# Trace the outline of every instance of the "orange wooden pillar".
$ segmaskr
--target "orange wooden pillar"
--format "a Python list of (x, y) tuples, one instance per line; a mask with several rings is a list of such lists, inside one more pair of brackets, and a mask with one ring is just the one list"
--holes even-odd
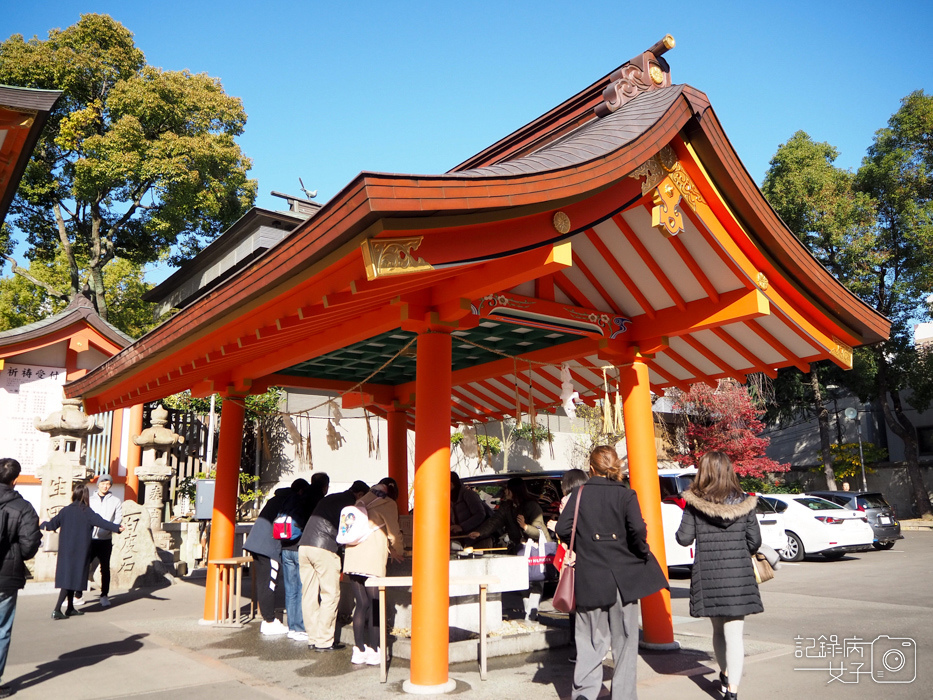
[[(623, 397), (623, 411), (631, 486), (637, 493), (640, 507), (647, 526), (648, 543), (666, 575), (667, 568), (662, 519), (654, 426), (647, 365), (637, 356), (632, 363), (620, 367), (621, 392)], [(673, 633), (670, 593), (667, 589), (641, 600), (641, 607), (644, 637), (645, 644), (667, 647), (675, 645)]]
[(398, 508), (400, 514), (407, 514), (409, 498), (407, 436), (407, 417), (405, 411), (390, 409), (387, 412), (388, 466), (388, 476), (392, 478), (397, 482), (399, 490)]
[(419, 333), (417, 345), (415, 473), (414, 496), (412, 616), (410, 680), (402, 686), (409, 692), (427, 694), (434, 692), (448, 692), (456, 686), (448, 677), (449, 617), (449, 575), (450, 449), (451, 337), (449, 332), (426, 332)]
[(129, 423), (126, 429), (128, 436), (128, 446), (126, 472), (126, 480), (124, 490), (124, 500), (138, 502), (139, 482), (136, 470), (141, 464), (142, 449), (133, 442), (133, 437), (141, 434), (143, 430), (143, 404), (136, 404), (130, 408)]
[[(231, 399), (224, 402), (219, 441), (209, 548), (209, 559), (229, 558), (233, 556), (234, 539), (236, 522), (237, 496), (243, 436), (245, 410), (242, 397), (228, 397)], [(208, 566), (203, 620), (213, 620), (215, 607), (214, 567)]]

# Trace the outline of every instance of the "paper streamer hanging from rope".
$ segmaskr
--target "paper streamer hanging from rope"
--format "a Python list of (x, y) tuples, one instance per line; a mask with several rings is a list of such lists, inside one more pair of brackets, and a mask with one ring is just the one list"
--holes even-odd
[(567, 416), (572, 420), (576, 418), (576, 410), (574, 401), (579, 398), (579, 393), (575, 391), (569, 367), (565, 362), (561, 366), (561, 391), (560, 398), (562, 406)]

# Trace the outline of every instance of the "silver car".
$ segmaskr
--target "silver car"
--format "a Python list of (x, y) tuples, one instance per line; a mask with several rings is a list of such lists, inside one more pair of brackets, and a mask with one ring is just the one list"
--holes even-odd
[(810, 493), (852, 510), (862, 511), (868, 519), (874, 535), (873, 547), (883, 550), (892, 548), (896, 540), (904, 538), (901, 532), (901, 527), (892, 507), (888, 504), (881, 492), (857, 491), (814, 491)]

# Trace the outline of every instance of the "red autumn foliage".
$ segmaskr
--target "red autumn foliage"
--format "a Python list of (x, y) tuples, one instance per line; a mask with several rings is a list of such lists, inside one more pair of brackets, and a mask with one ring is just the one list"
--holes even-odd
[(674, 400), (674, 409), (683, 413), (687, 420), (686, 435), (689, 451), (677, 458), (685, 466), (694, 466), (701, 455), (711, 451), (722, 451), (730, 457), (739, 476), (764, 477), (766, 473), (788, 471), (789, 465), (779, 463), (765, 456), (765, 450), (771, 440), (757, 436), (765, 429), (760, 419), (764, 412), (756, 406), (747, 388), (731, 380), (721, 380), (715, 389), (701, 383), (692, 385), (689, 392), (679, 394)]

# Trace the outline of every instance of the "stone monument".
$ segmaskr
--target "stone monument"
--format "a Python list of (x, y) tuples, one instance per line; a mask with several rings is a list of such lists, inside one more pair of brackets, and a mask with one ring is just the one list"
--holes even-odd
[(151, 427), (146, 429), (139, 435), (133, 437), (133, 443), (142, 448), (142, 465), (135, 469), (135, 474), (144, 485), (145, 491), (145, 507), (149, 512), (148, 525), (156, 546), (164, 550), (169, 550), (172, 545), (172, 539), (170, 534), (162, 530), (163, 512), (165, 501), (165, 488), (174, 474), (174, 470), (168, 463), (168, 453), (172, 446), (184, 443), (184, 438), (167, 428), (168, 418), (168, 411), (161, 405), (151, 412)]
[(123, 517), (121, 523), (124, 528), (123, 532), (113, 535), (114, 550), (111, 559), (112, 585), (116, 588), (131, 589), (148, 586), (156, 586), (166, 581), (168, 571), (159, 556), (150, 526), (149, 509), (133, 501), (125, 501), (123, 505)]
[[(51, 438), (48, 461), (36, 471), (41, 480), (40, 521), (46, 521), (53, 517), (64, 507), (70, 504), (74, 484), (86, 482), (92, 475), (92, 470), (86, 466), (86, 440), (89, 435), (101, 432), (102, 428), (96, 424), (96, 419), (85, 414), (81, 408), (82, 401), (78, 399), (62, 399), (62, 410), (53, 412), (45, 419), (35, 418), (34, 425), (36, 429), (49, 434)], [(44, 546), (35, 559), (35, 574), (37, 581), (54, 580), (57, 552), (46, 551)]]

